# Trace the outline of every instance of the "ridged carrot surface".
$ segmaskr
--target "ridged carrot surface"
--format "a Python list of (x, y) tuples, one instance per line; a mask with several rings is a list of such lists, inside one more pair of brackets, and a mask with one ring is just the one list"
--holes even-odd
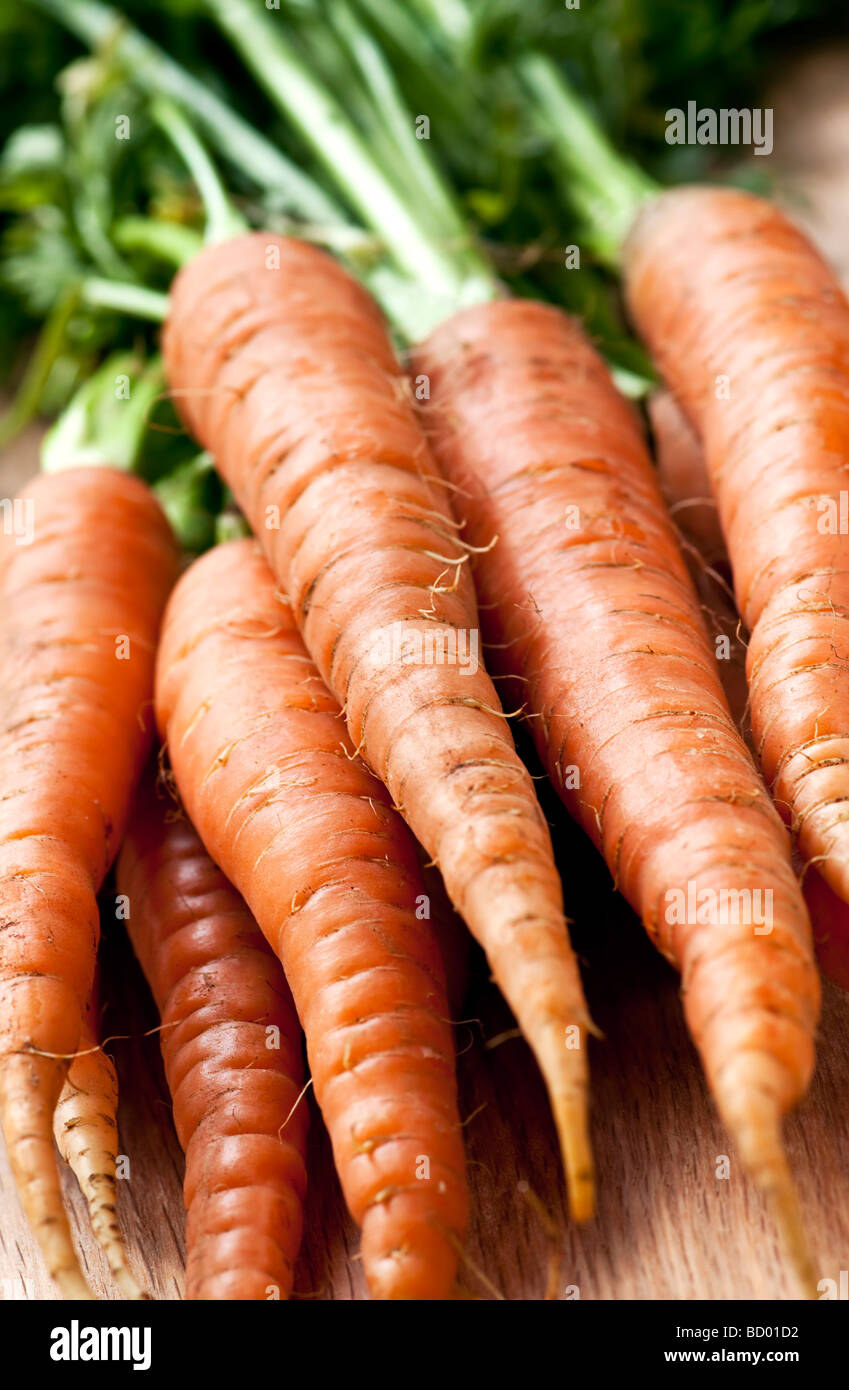
[(83, 1022), (77, 1055), (72, 1060), (53, 1115), (53, 1130), (57, 1148), (74, 1173), (87, 1204), (92, 1231), (107, 1259), (111, 1273), (125, 1297), (135, 1300), (147, 1297), (139, 1287), (128, 1266), (124, 1242), (117, 1216), (118, 1084), (115, 1064), (100, 1044), (98, 1023), (100, 1015), (98, 977)]
[[(693, 505), (693, 500), (710, 496), (710, 486), (702, 444), (670, 393), (658, 393), (650, 409), (662, 489), (682, 531), (689, 537), (696, 554), (710, 565), (727, 569), (727, 555), (715, 506)], [(811, 919), (818, 961), (823, 972), (842, 988), (849, 989), (849, 905), (835, 894), (816, 867), (808, 865), (801, 882)], [(745, 674), (745, 647), (741, 621), (723, 581), (705, 576), (709, 589), (702, 595), (709, 619), (714, 621), (718, 630), (731, 635), (727, 660), (720, 660), (718, 667), (733, 716), (747, 738), (749, 734), (748, 689)]]
[(661, 492), (676, 529), (717, 659), (717, 668), (734, 723), (752, 752), (746, 663), (747, 635), (733, 600), (727, 554), (698, 436), (668, 390), (661, 388), (654, 392), (647, 403), (654, 455)]
[[(681, 971), (685, 1013), (723, 1117), (758, 1181), (779, 1194), (785, 1226), (800, 1264), (804, 1261), (802, 1236), (780, 1139), (780, 1116), (803, 1094), (812, 1071), (819, 992), (807, 914), (791, 864), (788, 837), (729, 714), (697, 600), (667, 516), (636, 417), (578, 326), (553, 308), (529, 302), (505, 301), (464, 311), (440, 327), (414, 355), (413, 372), (430, 378), (430, 403), (422, 408), (437, 457), (453, 485), (471, 543), (486, 638), (502, 674), (518, 677), (537, 747), (563, 800), (604, 854), (617, 885), (635, 908), (661, 952)], [(736, 924), (728, 896), (723, 921), (722, 894), (740, 894)], [(757, 928), (772, 894), (771, 926)]]
[(303, 1227), (308, 1107), (298, 1103), (303, 1084), (302, 1033), (283, 972), (241, 897), (209, 857), (191, 824), (148, 768), (138, 793), (116, 870), (117, 891), (127, 898), (127, 929), (161, 1015), (160, 1042), (179, 1140), (187, 1156), (184, 1192), (187, 1215), (186, 1297), (190, 1300), (275, 1300), (289, 1297)]
[(53, 1111), (80, 1034), (93, 980), (98, 932), (97, 892), (121, 839), (132, 792), (149, 741), (155, 643), (164, 600), (177, 572), (178, 554), (168, 525), (151, 492), (138, 480), (110, 468), (89, 468), (36, 478), (17, 501), (19, 528), (0, 533), (0, 1031), (0, 1111), (9, 1158), (24, 1210), (40, 1243), (50, 1271), (68, 1296), (86, 1297), (63, 1210), (52, 1133)]
[(750, 633), (748, 668), (753, 737), (774, 798), (790, 817), (804, 860), (816, 864), (836, 894), (849, 902), (849, 603), (849, 540), (840, 521), (840, 499), (846, 495), (846, 459), (849, 454), (849, 305), (832, 271), (799, 230), (776, 207), (752, 195), (729, 189), (685, 188), (655, 199), (639, 217), (626, 246), (626, 285), (630, 308), (663, 373), (700, 436), (733, 571), (737, 605)]
[(259, 539), (321, 676), (344, 709), (351, 738), (443, 875), (451, 900), (486, 951), (493, 974), (534, 1051), (547, 1082), (563, 1150), (573, 1213), (581, 1219), (592, 1211), (592, 1170), (586, 1122), (588, 1015), (563, 913), (562, 890), (544, 817), (479, 652), (471, 659), (479, 621), (466, 548), (458, 538), (446, 488), (416, 418), (382, 318), (369, 296), (328, 255), (302, 243), (257, 232), (204, 250), (176, 278), (164, 341), (166, 366), (177, 406), (196, 437), (210, 449)]
[(245, 539), (211, 550), (183, 576), (169, 603), (157, 668), (157, 716), (184, 803), (209, 853), (238, 888), (283, 965), (305, 1033), (315, 1093), (332, 1141), (336, 1165), (351, 1214), (362, 1228), (362, 1259), (372, 1295), (379, 1298), (447, 1299), (452, 1293), (468, 1203), (462, 1135), (457, 1108), (454, 1050), (442, 961), (428, 921), (416, 846), (381, 785), (354, 754), (338, 705), (323, 685), (256, 543)]

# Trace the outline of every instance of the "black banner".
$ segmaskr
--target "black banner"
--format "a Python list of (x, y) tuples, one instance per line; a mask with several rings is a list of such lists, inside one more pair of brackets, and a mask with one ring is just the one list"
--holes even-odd
[[(340, 1308), (330, 1314), (333, 1337), (315, 1341), (315, 1317), (324, 1325), (327, 1303), (185, 1305), (174, 1303), (0, 1303), (0, 1343), (10, 1376), (13, 1362), (39, 1382), (129, 1374), (134, 1382), (159, 1384), (162, 1376), (210, 1377), (213, 1386), (239, 1378), (264, 1382), (269, 1375), (327, 1374), (332, 1363), (365, 1376), (369, 1357), (375, 1376), (385, 1380), (386, 1366), (363, 1331), (380, 1336), (410, 1329), (415, 1339), (426, 1333), (421, 1356), (412, 1355), (418, 1374), (480, 1374), (491, 1358), (500, 1367), (508, 1344), (514, 1356), (531, 1359), (547, 1376), (556, 1366), (565, 1380), (579, 1365), (597, 1375), (671, 1370), (685, 1382), (694, 1369), (747, 1366), (755, 1383), (781, 1369), (809, 1379), (829, 1365), (838, 1365), (845, 1348), (847, 1318), (838, 1298), (832, 1308), (815, 1303), (581, 1303), (514, 1306), (507, 1323), (489, 1324), (482, 1306), (473, 1303), (375, 1311), (376, 1324), (363, 1324), (364, 1309), (350, 1329)], [(395, 1378), (405, 1380), (404, 1367), (396, 1367)]]

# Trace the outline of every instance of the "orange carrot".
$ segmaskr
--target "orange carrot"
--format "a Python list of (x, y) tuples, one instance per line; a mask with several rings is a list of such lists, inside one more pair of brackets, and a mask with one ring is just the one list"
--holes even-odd
[(833, 273), (805, 238), (776, 207), (747, 193), (728, 189), (684, 188), (654, 199), (638, 218), (625, 249), (629, 306), (663, 373), (700, 436), (733, 571), (737, 605), (749, 631), (748, 672), (753, 735), (761, 764), (776, 801), (789, 817), (805, 862), (816, 864), (837, 895), (849, 902), (849, 689), (844, 668), (849, 646), (849, 563), (839, 515), (846, 496), (845, 458), (849, 444), (849, 306)]
[(78, 1053), (71, 1062), (53, 1117), (53, 1129), (57, 1148), (74, 1173), (87, 1203), (92, 1230), (105, 1255), (117, 1284), (126, 1297), (137, 1300), (148, 1297), (140, 1289), (128, 1266), (126, 1252), (117, 1216), (117, 1121), (118, 1083), (114, 1063), (100, 1045), (98, 1035), (99, 991), (97, 978), (82, 1025)]
[(705, 564), (727, 566), (727, 555), (716, 505), (707, 475), (700, 440), (671, 393), (661, 388), (652, 393), (647, 404), (661, 489), (671, 515), (680, 531), (696, 549)]
[(132, 789), (147, 747), (155, 642), (164, 599), (176, 574), (177, 553), (168, 525), (150, 491), (137, 479), (108, 468), (90, 468), (37, 478), (15, 503), (20, 528), (5, 528), (0, 538), (0, 946), (0, 1111), (10, 1162), (24, 1210), (41, 1245), (49, 1270), (67, 1296), (86, 1297), (62, 1202), (52, 1134), (53, 1113), (71, 1058), (80, 1044), (83, 1015), (91, 992), (99, 927), (96, 894), (122, 836)]
[(117, 888), (127, 898), (129, 934), (162, 1017), (161, 1046), (179, 1140), (186, 1154), (187, 1263), (185, 1296), (190, 1300), (266, 1300), (289, 1297), (302, 1232), (306, 1174), (307, 1106), (298, 1103), (303, 1084), (302, 1035), (284, 974), (240, 896), (208, 857), (193, 827), (163, 789), (158, 791), (152, 767), (143, 778), (117, 865)]
[(586, 1118), (588, 1013), (568, 935), (549, 831), (491, 682), (477, 656), (478, 618), (466, 547), (459, 541), (446, 490), (410, 405), (384, 323), (367, 293), (324, 253), (293, 240), (257, 233), (207, 248), (176, 277), (164, 342), (166, 366), (179, 409), (191, 430), (210, 449), (263, 547), (318, 670), (344, 710), (352, 742), (381, 780), (443, 876), (451, 900), (480, 943), (546, 1078), (565, 1160), (573, 1214), (584, 1219), (592, 1210), (593, 1179)]
[(472, 943), (470, 936), (461, 918), (453, 910), (440, 874), (429, 861), (425, 860), (420, 846), (417, 845), (425, 893), (428, 900), (429, 919), (443, 965), (450, 1012), (453, 1022), (459, 1019), (468, 986)]
[(502, 675), (520, 679), (537, 747), (563, 800), (603, 852), (617, 885), (639, 913), (653, 941), (682, 974), (685, 1013), (722, 1115), (755, 1179), (772, 1194), (791, 1249), (806, 1282), (813, 1286), (796, 1201), (781, 1144), (780, 1117), (803, 1093), (812, 1070), (819, 993), (807, 915), (790, 860), (788, 839), (729, 714), (697, 602), (636, 419), (579, 327), (550, 306), (507, 300), (464, 311), (440, 327), (414, 355), (413, 372), (430, 380), (430, 404), (423, 408), (440, 465), (455, 488), (471, 543), (486, 637)]
[(184, 803), (210, 854), (237, 887), (283, 965), (304, 1030), (316, 1097), (325, 1119), (346, 1201), (362, 1232), (363, 1263), (375, 1298), (449, 1298), (467, 1218), (467, 1192), (443, 965), (426, 914), (429, 906), (418, 865), (416, 847), (382, 787), (356, 756), (335, 701), (323, 685), (255, 542), (245, 540), (218, 547), (203, 557), (181, 578), (167, 610), (157, 668), (157, 715)]
[[(709, 497), (710, 485), (700, 441), (670, 393), (658, 393), (650, 409), (663, 491), (679, 524), (711, 569), (696, 564), (691, 566), (708, 618), (713, 624), (716, 637), (728, 639), (720, 655), (719, 670), (732, 714), (745, 736), (749, 737), (748, 716), (748, 688), (745, 672), (745, 643), (739, 629), (743, 626), (727, 588), (715, 570), (727, 571), (727, 557), (715, 504), (691, 506), (692, 499)], [(836, 896), (816, 868), (809, 865), (801, 883), (811, 919), (818, 961), (823, 972), (840, 987), (849, 990), (849, 905)]]
[(661, 388), (649, 397), (648, 408), (660, 486), (667, 507), (681, 538), (684, 555), (698, 597), (713, 646), (722, 685), (733, 719), (746, 743), (751, 748), (746, 661), (747, 636), (733, 600), (729, 567), (716, 506), (706, 473), (700, 440), (671, 394)]

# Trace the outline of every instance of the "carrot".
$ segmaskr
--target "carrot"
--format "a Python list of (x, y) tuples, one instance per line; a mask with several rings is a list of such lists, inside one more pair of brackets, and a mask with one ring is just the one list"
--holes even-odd
[[(727, 557), (715, 505), (691, 507), (691, 499), (709, 497), (710, 488), (702, 445), (670, 393), (658, 393), (650, 405), (662, 487), (679, 523), (714, 572), (727, 570)], [(740, 634), (741, 622), (725, 584), (719, 576), (695, 565), (694, 578), (700, 578), (700, 590), (709, 618), (714, 622), (716, 636), (728, 638), (727, 659), (719, 661), (719, 670), (732, 714), (748, 739), (748, 688), (745, 672), (745, 644)], [(818, 961), (823, 972), (840, 987), (849, 990), (849, 906), (836, 896), (817, 869), (809, 865), (801, 883), (811, 920)]]
[(722, 685), (734, 721), (752, 752), (745, 663), (747, 636), (733, 600), (730, 572), (716, 506), (706, 473), (700, 441), (670, 392), (660, 388), (650, 395), (647, 404), (661, 493), (680, 536), (683, 551), (712, 642)]
[[(685, 1014), (723, 1118), (756, 1180), (772, 1194), (794, 1258), (812, 1288), (798, 1210), (780, 1139), (780, 1116), (804, 1093), (813, 1065), (819, 993), (807, 915), (790, 861), (788, 838), (729, 715), (699, 608), (634, 414), (578, 326), (553, 308), (529, 302), (507, 301), (465, 310), (437, 329), (413, 357), (412, 372), (429, 382), (430, 402), (424, 409), (438, 461), (456, 490), (471, 545), (486, 638), (502, 676), (521, 680), (537, 748), (562, 799), (601, 850), (618, 885), (667, 959), (682, 972)], [(772, 901), (771, 924), (763, 910)]]
[(136, 1300), (148, 1297), (140, 1289), (128, 1266), (124, 1243), (117, 1217), (117, 1122), (118, 1082), (114, 1063), (99, 1043), (97, 1026), (99, 991), (98, 977), (83, 1021), (77, 1054), (72, 1060), (53, 1115), (53, 1129), (57, 1148), (74, 1173), (87, 1203), (92, 1230), (106, 1256), (111, 1272), (125, 1297)]
[(163, 789), (157, 789), (154, 769), (149, 767), (138, 793), (128, 831), (117, 862), (117, 889), (127, 899), (129, 934), (161, 1015), (161, 1046), (179, 1140), (186, 1154), (185, 1199), (187, 1218), (186, 1297), (190, 1300), (263, 1300), (289, 1297), (302, 1232), (306, 1174), (307, 1106), (298, 1103), (303, 1084), (302, 1034), (283, 973), (240, 896), (208, 857), (193, 827)]
[(572, 1213), (580, 1220), (591, 1214), (593, 1182), (587, 1123), (586, 1005), (568, 935), (549, 831), (493, 687), (477, 655), (478, 618), (466, 547), (458, 538), (444, 484), (415, 418), (384, 324), (370, 297), (330, 257), (302, 243), (259, 232), (207, 248), (177, 276), (163, 344), (167, 374), (185, 423), (210, 451), (259, 539), (320, 674), (344, 709), (351, 738), (440, 870), (454, 905), (478, 939), (546, 1078), (568, 1177)]
[(763, 200), (735, 190), (686, 188), (656, 198), (638, 218), (625, 249), (628, 304), (662, 371), (700, 436), (732, 566), (738, 608), (750, 632), (748, 667), (753, 735), (764, 772), (778, 804), (786, 810), (805, 862), (816, 864), (837, 895), (849, 901), (849, 820), (844, 809), (849, 792), (849, 691), (843, 670), (849, 620), (849, 570), (839, 516), (841, 494), (845, 499), (845, 455), (849, 442), (849, 306), (832, 271), (783, 213)]
[(414, 844), (383, 788), (356, 757), (336, 703), (323, 686), (255, 541), (243, 540), (219, 546), (193, 565), (178, 584), (168, 608), (157, 667), (157, 716), (185, 806), (208, 851), (239, 890), (284, 968), (303, 1027), (317, 1102), (326, 1120), (346, 1201), (362, 1232), (363, 1261), (371, 1292), (377, 1298), (448, 1298), (467, 1217), (467, 1195), (450, 1026), (441, 958), (426, 917), (427, 903)]
[(157, 629), (165, 597), (176, 572), (177, 555), (167, 523), (149, 491), (138, 480), (108, 468), (90, 468), (35, 479), (16, 502), (17, 532), (7, 527), (0, 536), (0, 830), (0, 1114), (10, 1161), (23, 1209), (39, 1241), (50, 1272), (67, 1296), (88, 1297), (71, 1242), (53, 1146), (52, 1119), (70, 1061), (80, 1044), (84, 1012), (91, 992), (99, 927), (96, 894), (121, 839), (132, 789), (151, 733), (148, 715)]
[(569, 192), (592, 232), (602, 237), (608, 263), (623, 267), (629, 310), (680, 405), (700, 439), (733, 573), (737, 607), (750, 634), (747, 664), (753, 737), (767, 784), (794, 833), (805, 866), (816, 865), (835, 894), (849, 904), (849, 689), (843, 676), (849, 614), (849, 570), (846, 565), (845, 459), (849, 437), (849, 304), (833, 272), (800, 230), (773, 204), (741, 190), (693, 186), (662, 192), (609, 145), (586, 108), (550, 61), (536, 54), (523, 68), (570, 184)]
[(670, 392), (660, 387), (649, 396), (647, 405), (661, 489), (671, 516), (684, 537), (693, 545), (702, 561), (709, 566), (727, 567), (727, 555), (717, 510), (706, 472), (700, 440)]

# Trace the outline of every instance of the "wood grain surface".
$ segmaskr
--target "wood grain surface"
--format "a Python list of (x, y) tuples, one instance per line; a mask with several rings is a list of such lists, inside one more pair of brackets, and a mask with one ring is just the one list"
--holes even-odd
[[(783, 1263), (762, 1199), (742, 1174), (715, 1114), (682, 1021), (677, 978), (651, 948), (635, 918), (613, 892), (604, 866), (549, 793), (545, 794), (592, 1010), (605, 1040), (591, 1043), (594, 1143), (598, 1170), (599, 1210), (594, 1224), (580, 1231), (568, 1225), (554, 1135), (538, 1070), (478, 955), (456, 1042), (474, 1214), (461, 1281), (463, 1291), (473, 1298), (610, 1300), (792, 1298), (799, 1295)], [(129, 1178), (119, 1184), (119, 1212), (135, 1274), (156, 1299), (181, 1298), (184, 1243), (181, 1159), (160, 1061), (154, 1006), (119, 924), (110, 924), (103, 940), (105, 1024), (121, 1085), (120, 1148), (129, 1158)], [(817, 1070), (810, 1094), (786, 1125), (787, 1144), (799, 1186), (819, 1278), (837, 1279), (849, 1266), (849, 997), (826, 984)], [(849, 202), (849, 54), (840, 49), (801, 62), (776, 97), (776, 148), (786, 150), (787, 199), (847, 275), (849, 256), (843, 213)], [(358, 1300), (366, 1296), (355, 1230), (345, 1211), (320, 1118), (309, 1096), (312, 1118), (306, 1233), (296, 1279), (297, 1298)], [(38, 1252), (20, 1213), (0, 1143), (0, 1298), (55, 1298)], [(103, 1298), (116, 1297), (103, 1259), (87, 1234), (84, 1207), (72, 1177), (66, 1173), (66, 1190), (84, 1269)], [(35, 434), (0, 461), (0, 496), (9, 496), (35, 465)], [(715, 1176), (722, 1154), (731, 1158), (728, 1178)]]

